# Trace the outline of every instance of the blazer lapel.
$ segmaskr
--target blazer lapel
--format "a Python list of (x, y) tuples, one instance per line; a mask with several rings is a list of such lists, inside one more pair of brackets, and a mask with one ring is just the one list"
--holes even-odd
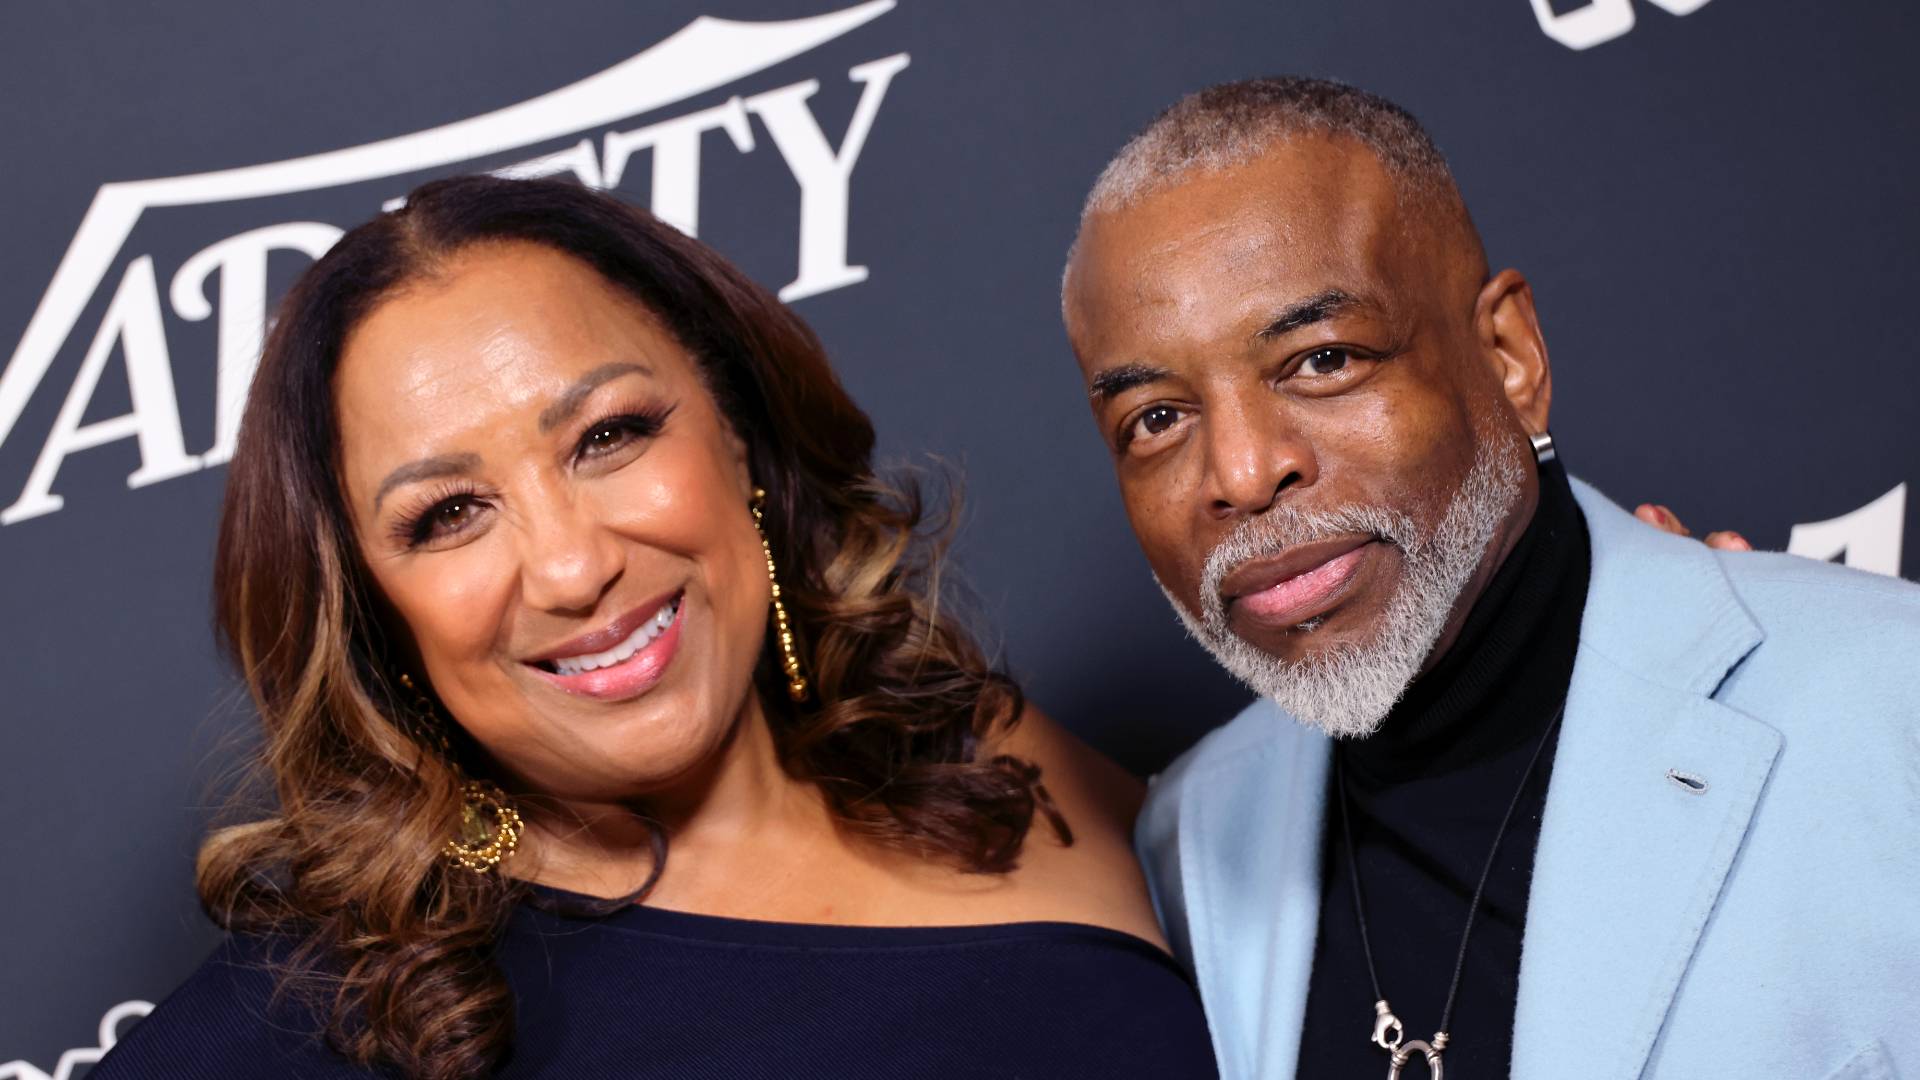
[[(1292, 1076), (1297, 1060), (1318, 921), (1319, 899), (1319, 846), (1328, 764), (1329, 740), (1307, 731), (1268, 704), (1277, 734), (1203, 775), (1192, 777), (1182, 796), (1178, 843), (1184, 852), (1181, 871), (1197, 978), (1216, 1038), (1222, 1076), (1232, 1079)], [(1233, 1033), (1235, 1042), (1221, 1042), (1219, 1033)]]
[(1534, 868), (1515, 1020), (1513, 1075), (1581, 1080), (1632, 1080), (1640, 1076), (1742, 841), (1782, 741), (1778, 731), (1711, 698), (1730, 670), (1760, 643), (1760, 632), (1732, 592), (1716, 559), (1704, 547), (1646, 529), (1585, 485), (1576, 486), (1594, 546), (1593, 571), (1578, 657), (1556, 755)]

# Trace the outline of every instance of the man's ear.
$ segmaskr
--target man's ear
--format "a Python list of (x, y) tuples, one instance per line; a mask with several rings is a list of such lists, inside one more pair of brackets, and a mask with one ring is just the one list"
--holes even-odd
[(1529, 435), (1547, 432), (1551, 400), (1551, 376), (1548, 354), (1536, 315), (1530, 285), (1517, 270), (1507, 269), (1492, 277), (1479, 292), (1473, 317), (1479, 344), (1496, 377), (1500, 380), (1503, 393)]

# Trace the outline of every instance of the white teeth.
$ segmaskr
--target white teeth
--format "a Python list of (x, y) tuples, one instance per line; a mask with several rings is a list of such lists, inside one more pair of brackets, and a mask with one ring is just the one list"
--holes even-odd
[(552, 662), (557, 673), (564, 676), (574, 675), (622, 663), (647, 646), (671, 625), (678, 614), (679, 600), (662, 607), (655, 616), (644, 623), (626, 639), (606, 651), (556, 660)]

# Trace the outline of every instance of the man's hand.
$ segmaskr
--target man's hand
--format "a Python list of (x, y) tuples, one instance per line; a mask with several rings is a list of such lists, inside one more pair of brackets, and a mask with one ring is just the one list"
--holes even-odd
[[(1691, 536), (1690, 532), (1671, 510), (1664, 506), (1649, 503), (1639, 505), (1633, 513), (1636, 518), (1659, 529), (1684, 537)], [(1751, 551), (1754, 547), (1738, 532), (1722, 530), (1709, 533), (1704, 539), (1707, 546), (1715, 549), (1737, 551)]]

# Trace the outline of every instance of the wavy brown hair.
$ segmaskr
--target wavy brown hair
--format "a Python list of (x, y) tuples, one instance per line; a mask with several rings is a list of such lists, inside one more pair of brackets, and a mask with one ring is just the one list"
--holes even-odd
[(227, 930), (272, 937), (282, 985), (313, 1001), (328, 1040), (354, 1063), (418, 1077), (484, 1076), (507, 1058), (512, 1042), (512, 997), (491, 953), (525, 884), (449, 867), (439, 850), (461, 821), (460, 777), (486, 768), (470, 745), (442, 749), (414, 696), (395, 684), (406, 633), (387, 615), (357, 548), (336, 468), (340, 453), (332, 379), (349, 332), (396, 289), (442, 272), (449, 257), (473, 244), (532, 241), (580, 259), (640, 301), (696, 359), (709, 390), (749, 450), (752, 475), (767, 490), (766, 525), (815, 694), (801, 706), (789, 702), (770, 634), (755, 677), (785, 770), (818, 786), (840, 824), (860, 837), (979, 873), (1010, 871), (1038, 812), (1070, 841), (1031, 764), (982, 749), (1021, 716), (1022, 694), (938, 602), (939, 541), (925, 530), (915, 486), (876, 477), (871, 423), (839, 385), (815, 336), (792, 311), (705, 245), (615, 199), (563, 182), (466, 177), (423, 185), (400, 208), (350, 232), (297, 282), (281, 306), (249, 396), (228, 481), (216, 553), (216, 614), (223, 643), (245, 679), (264, 728), (258, 772), (271, 787), (271, 810), (213, 833), (200, 851), (197, 883), (204, 907)]

